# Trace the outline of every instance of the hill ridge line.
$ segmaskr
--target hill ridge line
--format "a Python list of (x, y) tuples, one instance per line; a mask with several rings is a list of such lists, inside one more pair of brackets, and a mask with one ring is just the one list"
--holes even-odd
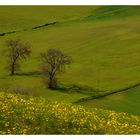
[(30, 30), (34, 30), (40, 28), (42, 28), (48, 26), (53, 25), (59, 22), (49, 22), (51, 23), (47, 23), (42, 25), (32, 27), (27, 29), (28, 28), (25, 29), (12, 31), (0, 33), (0, 37), (2, 37), (9, 34), (14, 34), (20, 32), (29, 31)]
[(92, 96), (84, 98), (82, 98), (72, 103), (79, 103), (84, 102), (89, 100), (93, 100), (105, 97), (110, 95), (115, 94), (129, 90), (137, 87), (140, 86), (140, 81), (139, 83), (132, 85), (128, 87), (119, 89), (114, 91), (106, 92), (105, 94), (98, 96)]

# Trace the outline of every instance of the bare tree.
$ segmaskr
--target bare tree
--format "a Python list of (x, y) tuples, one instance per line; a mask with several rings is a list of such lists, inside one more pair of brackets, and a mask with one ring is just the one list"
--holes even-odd
[(64, 54), (59, 50), (53, 49), (49, 49), (47, 53), (42, 53), (41, 56), (42, 63), (41, 70), (45, 77), (43, 79), (45, 80), (45, 84), (49, 87), (48, 88), (54, 89), (52, 88), (56, 88), (57, 82), (57, 74), (63, 73), (65, 70), (65, 66), (71, 63), (71, 58), (68, 56)]
[(19, 71), (20, 66), (20, 62), (21, 63), (23, 59), (27, 59), (27, 57), (29, 57), (31, 52), (30, 47), (30, 45), (26, 43), (22, 43), (19, 39), (14, 39), (16, 40), (10, 40), (6, 41), (6, 46), (7, 46), (6, 50), (7, 54), (6, 52), (7, 55), (6, 55), (8, 59), (8, 61), (7, 68), (11, 75), (15, 75), (15, 73), (18, 69)]

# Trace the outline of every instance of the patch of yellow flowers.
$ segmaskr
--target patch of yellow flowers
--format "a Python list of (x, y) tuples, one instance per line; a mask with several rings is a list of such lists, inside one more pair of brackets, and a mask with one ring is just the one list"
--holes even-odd
[(4, 93), (2, 92), (0, 95), (0, 134), (140, 134), (140, 117), (126, 114), (127, 113), (117, 113), (113, 111), (109, 111), (100, 109), (94, 109), (92, 112), (85, 109), (81, 106), (72, 105), (68, 104), (47, 101), (46, 99), (39, 97), (24, 96)]

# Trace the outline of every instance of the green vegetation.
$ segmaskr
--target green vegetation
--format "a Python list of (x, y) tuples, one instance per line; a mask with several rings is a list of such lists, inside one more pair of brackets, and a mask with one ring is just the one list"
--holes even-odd
[(32, 26), (36, 26), (56, 21), (58, 22), (67, 21), (71, 20), (78, 19), (85, 17), (93, 10), (97, 8), (98, 7), (94, 7), (76, 6), (72, 6), (74, 7), (68, 6), (1, 6), (0, 9), (0, 20), (1, 18), (0, 27), (0, 32), (6, 32), (15, 30), (19, 30), (31, 28)]
[[(62, 7), (23, 7), (0, 7), (0, 17), (2, 20), (0, 24), (0, 33), (3, 33), (11, 31), (19, 31), (19, 32), (8, 34), (4, 36), (0, 36), (0, 53), (1, 57), (0, 62), (1, 65), (0, 70), (0, 87), (2, 91), (8, 89), (11, 91), (15, 90), (22, 91), (27, 91), (27, 94), (40, 95), (50, 100), (63, 101), (69, 103), (74, 102), (81, 98), (90, 97), (88, 96), (102, 94), (105, 92), (117, 90), (126, 87), (128, 87), (136, 83), (140, 82), (140, 45), (140, 35), (139, 37), (140, 29), (140, 16), (139, 18), (140, 8), (137, 6), (117, 6), (113, 7), (109, 6), (94, 7), (96, 6)], [(45, 87), (41, 80), (38, 70), (40, 65), (39, 54), (51, 48), (61, 49), (65, 53), (72, 57), (73, 61), (68, 71), (61, 76), (59, 78), (61, 82), (57, 90), (50, 90)], [(85, 106), (111, 109), (119, 111), (127, 112), (131, 114), (140, 115), (139, 109), (140, 105), (139, 101), (140, 97), (139, 91), (139, 87), (134, 89), (100, 99), (80, 103)], [(32, 56), (27, 62), (22, 64), (21, 71), (13, 77), (8, 75), (4, 68), (6, 65), (5, 56), (2, 54), (5, 47), (5, 41), (8, 39), (13, 39), (15, 38), (19, 38), (23, 41), (32, 44)], [(55, 24), (32, 30), (31, 28), (53, 22), (57, 22)]]
[(80, 106), (75, 106), (68, 104), (61, 103), (55, 102), (50, 102), (42, 98), (38, 98), (25, 96), (13, 95), (15, 94), (0, 93), (0, 102), (1, 100), (0, 109), (1, 107), (0, 114), (1, 114), (0, 119), (0, 134), (140, 134), (140, 117), (124, 114), (126, 113), (117, 113), (113, 111), (102, 110), (100, 109), (95, 109), (91, 112), (87, 110)]

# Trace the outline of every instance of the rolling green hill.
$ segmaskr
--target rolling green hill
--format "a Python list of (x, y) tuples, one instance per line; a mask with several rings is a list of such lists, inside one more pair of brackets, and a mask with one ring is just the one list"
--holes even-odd
[[(8, 34), (0, 37), (0, 53), (1, 57), (0, 61), (1, 65), (0, 70), (0, 84), (1, 90), (9, 89), (14, 90), (25, 90), (32, 94), (44, 96), (48, 99), (69, 102), (74, 102), (81, 98), (88, 97), (95, 94), (102, 94), (108, 91), (112, 91), (127, 87), (140, 82), (140, 23), (140, 15), (139, 17), (140, 10), (139, 6), (103, 6), (97, 7), (93, 6), (55, 7), (46, 6), (42, 7), (23, 7), (0, 7), (0, 18), (2, 19), (0, 23), (0, 33), (5, 33), (11, 31), (20, 31), (13, 34)], [(61, 88), (58, 90), (49, 90), (45, 88), (37, 71), (39, 68), (39, 54), (42, 52), (47, 51), (48, 48), (59, 48), (72, 57), (73, 61), (72, 65), (67, 70), (67, 72), (59, 77)], [(21, 71), (16, 76), (12, 77), (8, 75), (4, 68), (6, 65), (6, 59), (3, 53), (6, 39), (19, 38), (24, 41), (30, 42), (32, 45), (32, 55), (29, 61), (23, 63)], [(140, 105), (139, 100), (140, 100), (139, 87), (137, 89), (109, 96), (104, 98), (81, 103), (82, 105), (90, 107), (95, 107), (109, 109), (126, 112), (138, 115), (140, 115), (139, 109)], [(34, 30), (31, 28), (52, 22), (57, 22), (54, 25), (41, 27)]]
[(0, 9), (0, 20), (1, 18), (0, 27), (0, 32), (4, 32), (16, 30), (20, 29), (29, 28), (33, 26), (37, 26), (38, 25), (56, 21), (59, 22), (72, 20), (82, 18), (88, 16), (91, 11), (95, 11), (93, 10), (97, 8), (96, 7), (72, 6), (74, 7), (66, 6), (1, 6)]

